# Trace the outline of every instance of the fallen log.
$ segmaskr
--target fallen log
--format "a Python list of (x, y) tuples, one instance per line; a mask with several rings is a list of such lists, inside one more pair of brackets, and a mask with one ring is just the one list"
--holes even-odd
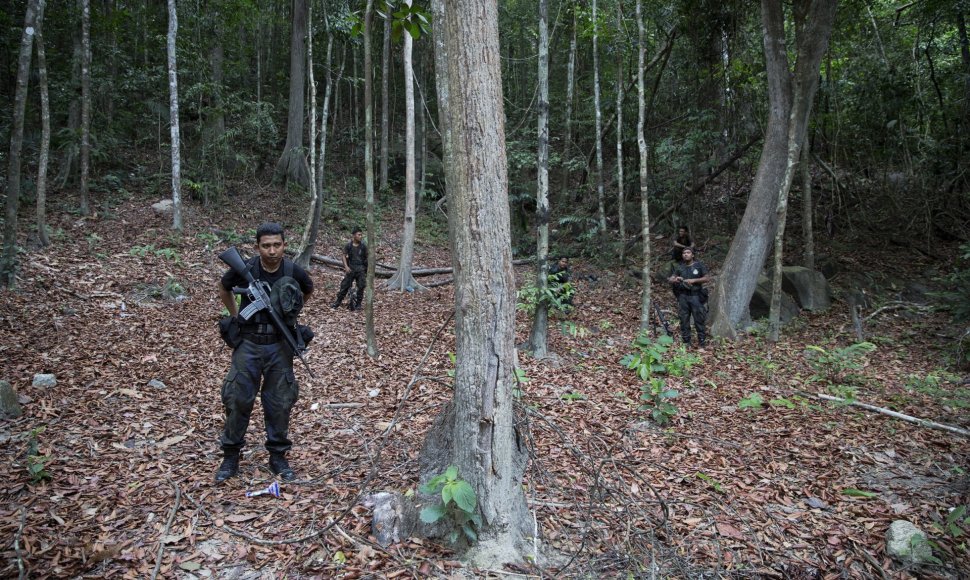
[[(412, 275), (416, 277), (423, 277), (453, 273), (453, 268), (449, 267), (440, 267), (438, 268), (424, 268), (412, 270)], [(343, 262), (335, 258), (314, 253), (311, 257), (313, 261), (338, 269), (342, 271), (343, 267)], [(381, 271), (375, 270), (375, 276), (379, 278), (391, 278), (398, 268), (383, 264), (377, 264)], [(515, 266), (531, 263), (535, 258), (532, 257), (515, 260), (511, 263)], [(434, 285), (442, 285), (444, 284), (431, 283)], [(449, 281), (443, 283), (450, 283)]]
[(970, 438), (970, 431), (961, 428), (903, 414), (885, 408), (823, 394), (820, 393), (816, 395), (818, 399), (833, 401), (854, 406), (896, 418), (915, 424), (926, 427), (943, 430), (965, 436)]

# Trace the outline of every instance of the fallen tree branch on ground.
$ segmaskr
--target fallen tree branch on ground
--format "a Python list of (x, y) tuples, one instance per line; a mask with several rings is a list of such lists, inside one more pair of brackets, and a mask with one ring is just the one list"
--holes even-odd
[[(453, 273), (453, 268), (449, 267), (440, 267), (438, 268), (424, 268), (412, 270), (412, 275), (416, 277), (423, 277)], [(332, 267), (336, 269), (343, 270), (343, 262), (333, 257), (317, 254), (313, 254), (311, 257), (313, 261)], [(382, 264), (376, 264), (383, 271), (375, 271), (375, 277), (380, 278), (391, 278), (398, 268)], [(532, 257), (515, 260), (512, 261), (513, 267), (530, 263), (535, 259)], [(452, 282), (449, 280), (441, 283), (433, 283), (425, 286), (443, 285)]]
[(858, 407), (903, 420), (911, 423), (926, 427), (943, 430), (965, 436), (970, 438), (970, 431), (957, 427), (931, 421), (896, 412), (885, 408), (823, 394), (820, 393), (816, 395), (818, 399), (833, 401)]

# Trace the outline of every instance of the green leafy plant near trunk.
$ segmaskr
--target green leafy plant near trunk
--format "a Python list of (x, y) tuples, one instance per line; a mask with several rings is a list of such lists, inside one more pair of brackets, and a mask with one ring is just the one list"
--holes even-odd
[(477, 541), (477, 530), (482, 524), (481, 516), (476, 513), (477, 497), (470, 484), (458, 477), (458, 468), (453, 465), (448, 467), (444, 473), (434, 477), (426, 484), (420, 487), (421, 492), (427, 494), (436, 494), (440, 491), (442, 503), (425, 507), (420, 514), (421, 520), (426, 523), (434, 523), (444, 518), (451, 520), (458, 529), (451, 532), (448, 540), (454, 544), (458, 539), (460, 530), (471, 543)]

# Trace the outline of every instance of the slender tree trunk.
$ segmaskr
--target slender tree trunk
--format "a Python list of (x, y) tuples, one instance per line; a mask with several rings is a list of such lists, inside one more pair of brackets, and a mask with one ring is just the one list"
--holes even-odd
[(304, 102), (306, 62), (307, 0), (292, 0), (292, 26), (290, 44), (290, 66), (287, 137), (283, 152), (275, 168), (275, 179), (283, 183), (294, 182), (305, 188), (309, 188), (310, 182), (309, 169), (303, 148), (304, 126)]
[(182, 220), (182, 207), (180, 189), (181, 184), (180, 167), (180, 144), (179, 101), (176, 46), (178, 24), (176, 0), (168, 0), (168, 17), (169, 15), (167, 42), (167, 62), (169, 86), (170, 106), (171, 167), (171, 177), (173, 208), (173, 229), (181, 231), (183, 227)]
[[(437, 97), (438, 123), (442, 144), (442, 165), (446, 168), (452, 164), (452, 149), (451, 151), (449, 100), (450, 100), (446, 35), (446, 28), (444, 24), (444, 17), (445, 13), (444, 0), (431, 0), (432, 22), (432, 29), (434, 48), (435, 85)], [(454, 239), (454, 225), (450, 222), (451, 212), (448, 212), (449, 220), (449, 239), (452, 243), (451, 254), (455, 256)], [(445, 170), (443, 198), (447, 199), (451, 185), (447, 182), (448, 172)]]
[(91, 90), (91, 61), (92, 63), (90, 36), (90, 0), (81, 0), (82, 15), (81, 22), (81, 128), (80, 163), (80, 211), (82, 215), (90, 215), (89, 190), (90, 150)]
[[(212, 78), (213, 88), (211, 113), (208, 121), (209, 139), (211, 143), (218, 143), (222, 141), (225, 131), (225, 117), (223, 109), (223, 101), (222, 97), (224, 77), (224, 48), (221, 40), (218, 36), (215, 40), (216, 44), (209, 50), (209, 61)], [(224, 163), (220, 159), (220, 164)]]
[[(81, 109), (80, 96), (82, 49), (80, 27), (71, 26), (72, 48), (71, 71), (69, 91), (72, 96), (69, 101), (68, 110), (67, 127), (70, 138), (66, 146), (62, 147), (57, 177), (55, 179), (56, 187), (64, 189), (75, 174), (79, 157), (79, 141), (81, 121)], [(76, 2), (75, 8), (80, 8), (80, 2)], [(77, 17), (74, 13), (72, 16)]]
[(381, 143), (380, 172), (379, 191), (388, 190), (389, 184), (388, 166), (389, 162), (389, 84), (390, 68), (392, 8), (385, 4), (385, 15), (383, 28), (381, 106)]
[[(622, 135), (623, 119), (624, 86), (625, 80), (623, 61), (624, 47), (621, 39), (617, 39), (617, 52), (618, 56), (616, 78), (616, 166), (617, 172), (619, 244), (619, 258), (622, 265), (626, 264), (625, 253), (625, 202), (623, 156), (623, 139)], [(622, 34), (622, 3), (617, 1), (616, 25), (617, 35)]]
[(637, 138), (639, 157), (639, 180), (641, 203), (641, 236), (643, 241), (642, 246), (642, 274), (643, 288), (641, 300), (640, 329), (645, 330), (650, 327), (651, 304), (651, 247), (649, 210), (648, 151), (645, 134), (646, 112), (645, 57), (646, 48), (645, 29), (642, 17), (642, 11), (641, 0), (637, 0), (636, 7), (636, 17), (638, 29), (638, 63), (637, 70), (638, 104)]
[(449, 464), (457, 467), (459, 477), (469, 483), (477, 496), (476, 512), (483, 518), (477, 543), (464, 555), (473, 567), (500, 569), (505, 562), (521, 561), (528, 547), (523, 540), (532, 527), (521, 485), (527, 458), (524, 445), (518, 444), (513, 414), (514, 369), (516, 364), (514, 318), (515, 302), (511, 250), (505, 134), (496, 0), (450, 0), (446, 9), (450, 136), (453, 158), (446, 168), (450, 190), (449, 212), (455, 235), (454, 246), (456, 363), (453, 400), (429, 432), (421, 453), (422, 481), (445, 471)]
[(545, 358), (547, 354), (548, 306), (544, 298), (548, 284), (549, 215), (550, 215), (548, 194), (549, 184), (549, 136), (548, 127), (549, 105), (549, 69), (548, 0), (539, 0), (539, 13), (538, 80), (539, 89), (538, 102), (537, 202), (536, 215), (537, 237), (537, 277), (536, 284), (539, 290), (538, 294), (540, 298), (536, 306), (535, 316), (528, 344), (528, 348), (536, 358)]
[(12, 120), (5, 203), (5, 214), (3, 250), (0, 260), (0, 283), (9, 288), (13, 287), (16, 282), (17, 256), (17, 234), (21, 171), (21, 155), (23, 143), (25, 115), (29, 76), (37, 15), (43, 12), (43, 4), (45, 0), (30, 0), (27, 5), (19, 53), (17, 79)]
[[(405, 210), (400, 261), (398, 270), (387, 284), (387, 288), (405, 291), (421, 290), (425, 288), (417, 282), (411, 273), (416, 229), (415, 153), (415, 112), (412, 57), (413, 49), (413, 39), (409, 33), (403, 34), (403, 61), (406, 119), (405, 154), (406, 158), (405, 175)], [(405, 5), (411, 6), (411, 0), (403, 0)]]
[[(309, 208), (310, 224), (305, 230), (301, 246), (306, 249), (310, 244), (310, 235), (316, 236), (316, 232), (312, 230), (317, 208), (322, 206), (320, 191), (317, 186), (318, 182), (318, 171), (322, 172), (322, 167), (318, 167), (316, 156), (316, 102), (317, 88), (314, 74), (313, 43), (313, 27), (311, 23), (308, 27), (307, 48), (307, 65), (310, 94), (309, 118), (310, 122), (310, 132), (309, 137), (310, 149), (309, 153), (310, 167), (310, 194), (311, 200)], [(308, 22), (313, 23), (312, 0), (308, 5)], [(306, 265), (309, 265), (309, 254), (306, 258)], [(328, 57), (330, 46), (328, 44)]]
[(743, 218), (724, 262), (712, 303), (711, 335), (732, 338), (747, 320), (749, 303), (778, 225), (778, 197), (787, 192), (793, 172), (787, 171), (792, 139), (799, 148), (806, 133), (813, 95), (817, 87), (819, 64), (828, 44), (835, 12), (836, 0), (804, 0), (794, 6), (795, 23), (796, 61), (793, 87), (789, 69), (784, 27), (784, 17), (781, 0), (762, 0), (762, 15), (769, 96), (769, 117), (764, 147)]
[(605, 199), (603, 172), (602, 134), (602, 117), (600, 99), (600, 92), (598, 42), (597, 0), (592, 0), (593, 34), (592, 38), (594, 85), (595, 131), (595, 139), (597, 174), (597, 183), (598, 219), (600, 239), (603, 240), (606, 234)]
[(802, 216), (804, 267), (810, 270), (815, 270), (814, 233), (813, 206), (813, 193), (811, 173), (811, 161), (810, 140), (806, 138), (802, 151), (800, 164), (802, 191)]
[(572, 109), (574, 97), (575, 79), (575, 65), (577, 49), (577, 40), (578, 18), (575, 6), (571, 8), (573, 15), (573, 24), (567, 70), (565, 133), (562, 162), (561, 193), (560, 198), (564, 205), (571, 199), (569, 183), (570, 167), (570, 154), (572, 135)]
[(374, 291), (375, 269), (377, 258), (374, 252), (377, 247), (375, 208), (375, 196), (373, 162), (373, 74), (371, 38), (373, 14), (373, 0), (367, 0), (364, 19), (364, 69), (365, 153), (364, 157), (365, 169), (365, 185), (367, 212), (367, 243), (369, 251), (365, 295), (365, 318), (367, 349), (368, 355), (375, 359), (379, 354), (374, 325)]
[[(321, 114), (319, 156), (315, 171), (315, 194), (303, 241), (295, 262), (305, 268), (308, 267), (314, 250), (320, 227), (324, 197), (324, 180), (326, 155), (329, 108), (329, 103), (333, 82), (333, 78), (331, 69), (332, 61), (333, 35), (329, 33), (325, 61), (325, 89)], [(326, 14), (323, 20), (327, 21)]]
[(36, 20), (35, 42), (37, 50), (38, 75), (41, 105), (42, 135), (39, 156), (36, 201), (36, 211), (38, 238), (41, 246), (46, 248), (50, 243), (48, 228), (46, 221), (46, 195), (49, 160), (49, 151), (51, 132), (48, 73), (43, 36), (44, 12), (45, 2), (40, 0)]

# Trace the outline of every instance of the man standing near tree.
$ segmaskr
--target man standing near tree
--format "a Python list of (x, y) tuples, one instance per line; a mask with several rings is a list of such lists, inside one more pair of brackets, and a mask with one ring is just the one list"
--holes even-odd
[(351, 287), (355, 282), (357, 287), (356, 295), (352, 295), (347, 307), (352, 311), (360, 310), (366, 285), (366, 275), (368, 264), (368, 252), (367, 247), (363, 240), (362, 230), (358, 227), (353, 230), (351, 240), (345, 245), (342, 258), (345, 275), (342, 281), (338, 295), (331, 306), (335, 309), (339, 307)]
[[(224, 458), (215, 475), (215, 482), (220, 483), (236, 475), (239, 467), (239, 457), (257, 394), (261, 396), (266, 434), (266, 448), (270, 455), (269, 463), (270, 471), (286, 482), (297, 478), (287, 461), (286, 454), (292, 446), (288, 433), (291, 411), (298, 397), (299, 388), (293, 370), (294, 353), (265, 311), (259, 311), (248, 320), (241, 320), (238, 316), (240, 309), (245, 309), (252, 300), (245, 294), (237, 307), (232, 288), (248, 286), (244, 276), (230, 268), (222, 277), (218, 285), (219, 297), (231, 317), (226, 320), (238, 326), (240, 340), (233, 344), (232, 365), (223, 383), (221, 395), (225, 411), (224, 430), (220, 440)], [(304, 303), (313, 292), (313, 284), (305, 270), (284, 257), (285, 244), (283, 228), (277, 223), (264, 223), (256, 231), (256, 257), (246, 264), (256, 281), (266, 282), (274, 291), (288, 284), (296, 292), (301, 292)]]
[(690, 322), (693, 318), (700, 348), (706, 346), (706, 310), (701, 296), (707, 292), (703, 284), (709, 281), (708, 271), (702, 262), (694, 260), (693, 248), (685, 247), (682, 253), (682, 261), (674, 265), (671, 276), (667, 279), (673, 286), (674, 293), (677, 297), (679, 309), (680, 327), (683, 341), (686, 346), (691, 346), (691, 335)]

